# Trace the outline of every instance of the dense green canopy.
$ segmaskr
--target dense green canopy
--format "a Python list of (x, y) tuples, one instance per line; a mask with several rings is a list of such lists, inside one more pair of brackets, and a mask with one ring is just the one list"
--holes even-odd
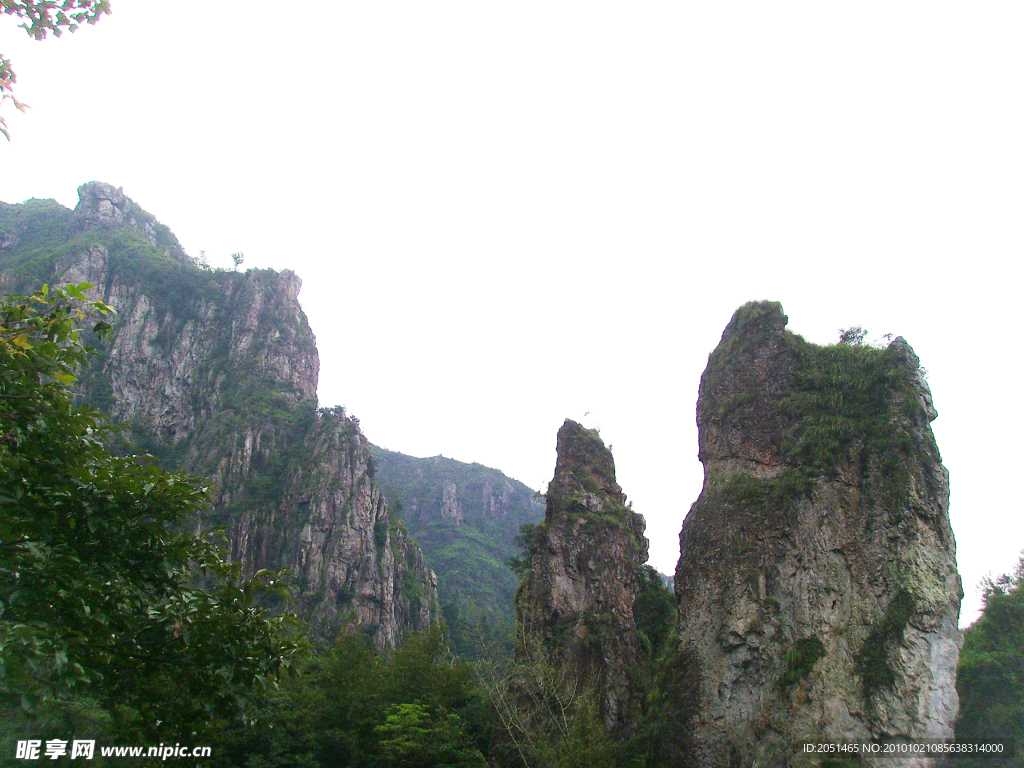
[[(956, 727), (957, 740), (984, 743), (1002, 739), (1013, 739), (1018, 761), (1024, 749), (1024, 558), (1014, 573), (986, 583), (982, 616), (966, 632), (957, 673), (957, 689), (960, 699), (960, 710)], [(992, 764), (990, 759), (966, 760), (962, 762), (963, 768)]]
[(118, 431), (95, 410), (77, 405), (69, 388), (89, 353), (80, 326), (88, 320), (94, 334), (103, 336), (111, 326), (101, 318), (112, 311), (100, 302), (86, 302), (86, 283), (0, 302), (0, 578), (0, 708), (20, 716), (53, 716), (85, 696), (99, 708), (114, 732), (169, 736), (196, 731), (213, 715), (234, 715), (244, 709), (252, 692), (262, 690), (303, 648), (293, 616), (268, 614), (259, 604), (268, 595), (279, 601), (288, 596), (277, 574), (263, 571), (244, 579), (240, 566), (225, 561), (215, 536), (190, 532), (197, 511), (207, 503), (207, 490), (197, 478), (161, 471), (148, 456), (116, 455), (108, 449)]

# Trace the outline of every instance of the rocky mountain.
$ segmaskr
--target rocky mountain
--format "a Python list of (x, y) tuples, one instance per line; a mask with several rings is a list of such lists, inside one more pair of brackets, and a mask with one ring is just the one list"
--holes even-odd
[[(804, 742), (902, 741), (951, 737), (959, 703), (954, 677), (962, 638), (956, 624), (962, 595), (948, 513), (948, 480), (929, 424), (937, 415), (916, 354), (901, 337), (878, 349), (850, 332), (839, 345), (817, 346), (790, 332), (780, 304), (758, 301), (737, 309), (702, 375), (696, 414), (705, 485), (682, 525), (673, 603), (656, 572), (648, 567), (643, 517), (633, 512), (616, 480), (614, 462), (597, 433), (567, 419), (557, 435), (558, 456), (542, 519), (532, 491), (493, 470), (441, 458), (417, 459), (370, 446), (354, 417), (316, 404), (318, 362), (315, 341), (297, 300), (301, 281), (288, 270), (214, 271), (192, 262), (169, 230), (112, 186), (91, 182), (73, 213), (50, 200), (0, 206), (0, 291), (29, 292), (44, 282), (85, 282), (119, 312), (115, 330), (81, 382), (81, 396), (131, 426), (133, 440), (165, 466), (210, 477), (213, 504), (196, 526), (225, 526), (232, 556), (252, 568), (287, 568), (293, 573), (298, 608), (321, 638), (352, 629), (368, 632), (379, 649), (397, 646), (408, 633), (446, 618), (456, 649), (469, 656), (480, 650), (474, 635), (504, 633), (515, 610), (515, 658), (507, 685), (506, 713), (522, 712), (521, 735), (552, 743), (553, 754), (596, 740), (621, 764), (716, 768), (811, 765), (799, 751)], [(423, 543), (425, 556), (385, 499), (385, 493)], [(509, 559), (523, 571), (517, 591)], [(588, 732), (566, 724), (596, 723)]]
[(545, 519), (535, 530), (528, 545), (530, 562), (516, 597), (518, 656), (534, 652), (525, 645), (538, 643), (552, 665), (566, 672), (566, 679), (594, 688), (606, 728), (622, 733), (637, 721), (642, 697), (641, 674), (648, 661), (650, 647), (638, 631), (633, 609), (645, 586), (644, 566), (648, 553), (644, 518), (631, 510), (615, 477), (614, 460), (597, 433), (567, 419), (558, 432), (556, 468), (548, 489)]
[(393, 509), (399, 510), (412, 536), (418, 541), (428, 567), (437, 574), (439, 599), (454, 650), (465, 658), (510, 654), (514, 622), (513, 600), (519, 579), (507, 562), (517, 554), (515, 540), (524, 524), (535, 524), (544, 517), (543, 504), (531, 489), (496, 470), (477, 464), (468, 464), (443, 457), (417, 458), (371, 445), (377, 480)]
[(961, 635), (957, 628), (961, 589), (948, 513), (948, 480), (929, 423), (937, 416), (916, 355), (901, 337), (882, 350), (855, 341), (821, 348), (786, 330), (787, 319), (777, 302), (748, 303), (734, 314), (701, 379), (698, 404), (699, 454), (705, 473), (703, 490), (683, 523), (675, 585), (679, 614), (678, 647), (668, 685), (676, 728), (665, 764), (696, 766), (778, 766), (799, 764), (798, 745), (805, 741), (905, 740), (950, 737), (958, 705), (954, 682)]
[(33, 200), (21, 205), (0, 205), (0, 287), (5, 293), (34, 291), (42, 283), (92, 283), (91, 295), (117, 308), (115, 330), (82, 381), (82, 397), (131, 427), (135, 444), (156, 456), (163, 466), (210, 477), (213, 503), (201, 526), (225, 526), (232, 557), (252, 568), (288, 569), (293, 575), (297, 608), (320, 638), (355, 627), (372, 635), (378, 648), (393, 647), (411, 630), (425, 628), (440, 619), (435, 579), (401, 522), (392, 515), (374, 478), (374, 463), (357, 421), (339, 408), (319, 408), (315, 399), (319, 364), (314, 338), (297, 299), (302, 281), (289, 270), (213, 271), (191, 261), (169, 230), (113, 186), (94, 182), (79, 188), (80, 201), (73, 213), (52, 201)]

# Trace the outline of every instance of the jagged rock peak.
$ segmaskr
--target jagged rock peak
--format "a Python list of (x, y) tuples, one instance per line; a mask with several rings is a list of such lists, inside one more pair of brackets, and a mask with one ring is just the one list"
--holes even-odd
[(784, 313), (781, 303), (773, 301), (764, 300), (749, 302), (738, 309), (733, 315), (723, 332), (722, 342), (733, 336), (777, 336), (783, 333), (788, 323), (788, 317)]
[(124, 194), (123, 189), (104, 182), (92, 181), (78, 187), (79, 202), (74, 210), (74, 231), (82, 232), (92, 228), (116, 229), (127, 226), (136, 230), (152, 245), (160, 247), (169, 256), (184, 263), (190, 263), (185, 251), (170, 230), (158, 222), (155, 216), (145, 211)]
[[(614, 460), (610, 451), (606, 448), (597, 431), (585, 428), (577, 422), (566, 419), (557, 436), (557, 456), (554, 477), (548, 489), (548, 497), (568, 497), (583, 491), (601, 491), (619, 504), (625, 504), (625, 497), (616, 481)], [(558, 509), (559, 505), (548, 503), (548, 510)]]
[(578, 681), (595, 695), (607, 728), (627, 731), (636, 721), (642, 696), (638, 671), (643, 667), (647, 652), (638, 635), (632, 609), (642, 587), (640, 575), (648, 553), (644, 518), (626, 506), (624, 494), (616, 481), (613, 458), (596, 432), (567, 419), (558, 433), (556, 470), (548, 489), (545, 521), (538, 526), (529, 545), (531, 564), (517, 593), (518, 656), (528, 657), (539, 652), (566, 673), (566, 680)]
[(954, 684), (960, 637), (957, 627), (961, 589), (948, 513), (948, 478), (928, 423), (936, 416), (916, 355), (901, 337), (884, 349), (862, 344), (813, 345), (785, 329), (787, 319), (778, 302), (754, 302), (737, 309), (702, 375), (697, 410), (704, 487), (683, 524), (675, 586), (680, 618), (675, 699), (681, 734), (674, 764), (686, 766), (789, 765), (798, 757), (791, 751), (804, 740), (831, 741), (903, 740), (950, 737), (958, 703)]
[(90, 225), (112, 228), (131, 223), (130, 200), (123, 194), (123, 189), (103, 182), (93, 181), (80, 186), (78, 190), (79, 202), (74, 211), (76, 219), (82, 225)]

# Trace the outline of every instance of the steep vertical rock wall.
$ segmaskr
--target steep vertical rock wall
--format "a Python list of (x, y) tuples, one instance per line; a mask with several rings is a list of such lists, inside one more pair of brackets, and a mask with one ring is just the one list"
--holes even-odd
[(640, 706), (639, 673), (648, 659), (633, 616), (634, 603), (643, 588), (641, 571), (648, 555), (644, 518), (630, 509), (616, 479), (613, 459), (596, 432), (567, 419), (558, 433), (556, 469), (548, 489), (545, 519), (536, 530), (529, 546), (532, 559), (516, 598), (520, 644), (539, 642), (553, 663), (569, 673), (568, 677), (594, 687), (606, 725), (613, 729), (626, 729), (635, 724)]
[(689, 766), (778, 766), (800, 764), (799, 744), (805, 741), (855, 741), (950, 737), (958, 703), (954, 685), (960, 638), (957, 626), (961, 590), (948, 514), (948, 481), (929, 424), (937, 415), (913, 350), (899, 337), (885, 350), (851, 343), (819, 348), (785, 330), (787, 319), (778, 303), (746, 304), (733, 316), (702, 377), (697, 412), (704, 487), (683, 524), (675, 583), (679, 612), (679, 643), (675, 677), (680, 747), (673, 762)]
[(91, 293), (117, 309), (115, 330), (82, 380), (83, 397), (132, 427), (134, 442), (168, 467), (210, 477), (214, 505), (201, 524), (227, 526), (232, 556), (253, 568), (287, 569), (293, 573), (298, 609), (321, 636), (358, 627), (372, 634), (378, 647), (393, 647), (409, 630), (425, 628), (440, 617), (434, 580), (401, 523), (392, 517), (374, 480), (373, 462), (357, 421), (340, 409), (317, 409), (316, 392), (319, 364), (315, 340), (297, 300), (301, 282), (291, 271), (255, 270), (239, 273), (201, 269), (187, 257), (172, 233), (113, 186), (94, 182), (83, 186), (73, 216), (46, 200), (0, 209), (1, 264), (7, 288), (30, 291), (43, 282), (94, 284)]

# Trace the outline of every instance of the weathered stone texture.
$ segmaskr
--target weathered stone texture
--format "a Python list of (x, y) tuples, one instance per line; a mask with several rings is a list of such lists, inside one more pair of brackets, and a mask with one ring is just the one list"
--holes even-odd
[[(193, 265), (167, 229), (112, 186), (94, 182), (82, 186), (71, 229), (81, 247), (72, 249), (55, 263), (51, 282), (92, 283), (90, 294), (118, 310), (114, 331), (83, 380), (85, 397), (132, 427), (137, 446), (153, 453), (167, 466), (211, 478), (212, 507), (200, 525), (226, 525), (232, 556), (251, 568), (288, 569), (293, 575), (297, 608), (320, 636), (358, 627), (372, 634), (378, 647), (394, 647), (408, 631), (426, 628), (439, 619), (435, 582), (417, 547), (391, 515), (373, 477), (372, 460), (357, 421), (340, 410), (316, 409), (319, 362), (314, 338), (297, 298), (302, 283), (292, 271), (250, 270), (245, 273), (202, 270)], [(153, 248), (140, 257), (131, 251), (139, 235)]]
[(595, 687), (606, 725), (613, 729), (627, 729), (636, 722), (641, 702), (639, 674), (647, 660), (633, 617), (633, 605), (642, 588), (638, 573), (648, 557), (644, 518), (630, 509), (616, 479), (613, 459), (596, 432), (567, 419), (558, 434), (556, 472), (548, 488), (546, 515), (531, 544), (532, 562), (516, 598), (521, 643), (538, 640), (554, 664), (569, 672), (569, 678)]
[(950, 738), (958, 704), (954, 683), (960, 639), (957, 623), (962, 594), (948, 514), (948, 478), (928, 423), (937, 416), (915, 354), (901, 338), (884, 350), (846, 345), (822, 349), (784, 330), (787, 320), (777, 302), (747, 304), (734, 315), (701, 380), (697, 413), (705, 486), (683, 524), (675, 583), (679, 612), (680, 711), (686, 712), (677, 764), (706, 767), (801, 765), (798, 745), (806, 741)]

